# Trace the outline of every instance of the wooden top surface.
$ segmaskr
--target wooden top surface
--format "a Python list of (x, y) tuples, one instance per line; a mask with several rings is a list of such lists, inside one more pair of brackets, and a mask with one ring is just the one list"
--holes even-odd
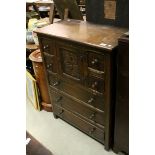
[(56, 37), (66, 39), (64, 40), (69, 40), (82, 43), (85, 44), (89, 44), (89, 45), (101, 48), (109, 49), (110, 50), (117, 46), (118, 42), (118, 38), (128, 31), (127, 29), (120, 28), (109, 26), (98, 25), (89, 23), (85, 21), (74, 20), (70, 20), (70, 19), (66, 21), (61, 21), (42, 28), (36, 30), (35, 32), (39, 34), (43, 34)]

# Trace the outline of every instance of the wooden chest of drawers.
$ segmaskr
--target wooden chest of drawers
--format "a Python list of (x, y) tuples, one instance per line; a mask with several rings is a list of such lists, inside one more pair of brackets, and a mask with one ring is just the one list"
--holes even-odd
[(116, 51), (117, 43), (117, 39), (127, 30), (114, 27), (103, 26), (95, 25), (85, 22), (76, 20), (70, 20), (66, 21), (62, 21), (46, 27), (40, 29), (36, 31), (38, 35), (41, 50), (48, 83), (48, 87), (51, 99), (53, 106), (53, 112), (55, 117), (61, 118), (82, 131), (93, 138), (105, 145), (105, 149), (109, 149), (111, 144), (112, 136), (111, 137), (112, 125), (112, 118), (113, 98), (112, 94), (114, 87), (113, 83), (114, 75), (114, 61), (113, 61)]

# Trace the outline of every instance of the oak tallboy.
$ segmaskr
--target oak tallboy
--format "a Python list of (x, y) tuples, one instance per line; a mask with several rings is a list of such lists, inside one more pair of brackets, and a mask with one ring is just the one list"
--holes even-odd
[(37, 33), (41, 50), (48, 83), (49, 94), (53, 105), (53, 113), (55, 117), (59, 117), (101, 143), (105, 145), (105, 149), (107, 150), (111, 147), (113, 123), (112, 120), (113, 112), (113, 92), (115, 88), (115, 60), (115, 54), (117, 50), (118, 38), (128, 30), (110, 26), (103, 26), (91, 24), (87, 22), (76, 20), (67, 20), (65, 21), (61, 21), (37, 30)]

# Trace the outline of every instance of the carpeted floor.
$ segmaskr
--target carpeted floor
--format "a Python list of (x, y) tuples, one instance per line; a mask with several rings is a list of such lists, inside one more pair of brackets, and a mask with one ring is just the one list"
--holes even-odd
[(30, 140), (28, 144), (26, 146), (26, 155), (53, 155), (51, 152), (40, 143), (31, 135), (27, 132), (26, 133), (26, 137), (27, 139), (30, 138)]

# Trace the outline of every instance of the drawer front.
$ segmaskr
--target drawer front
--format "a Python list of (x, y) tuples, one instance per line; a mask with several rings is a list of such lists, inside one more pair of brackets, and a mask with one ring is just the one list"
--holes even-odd
[(103, 71), (104, 73), (105, 67), (105, 62), (104, 55), (99, 54), (91, 52), (89, 52), (88, 55), (88, 67), (89, 67), (96, 70), (101, 71)]
[(49, 85), (57, 89), (61, 90), (61, 83), (60, 79), (56, 76), (57, 74), (49, 72), (48, 70), (47, 72), (47, 76)]
[(76, 115), (72, 113), (67, 110), (65, 110), (57, 106), (54, 106), (54, 113), (58, 116), (66, 121), (76, 127), (90, 136), (94, 138), (104, 144), (104, 130), (102, 130), (84, 120)]
[(58, 73), (58, 68), (56, 60), (57, 62), (56, 57), (55, 55), (51, 55), (44, 53), (43, 52), (44, 65), (45, 63), (46, 70), (50, 71), (54, 73)]
[(99, 78), (104, 79), (105, 74), (104, 73), (103, 71), (100, 71), (93, 69), (89, 67), (88, 68), (86, 76), (87, 75), (88, 76), (93, 75), (91, 76), (95, 76)]
[(54, 49), (54, 44), (52, 40), (50, 39), (45, 38), (41, 38), (42, 50), (42, 51), (51, 55), (56, 55), (56, 53)]
[(104, 79), (103, 79), (93, 76), (90, 75), (87, 80), (87, 84), (90, 89), (94, 91), (96, 91), (102, 94), (103, 94), (105, 90), (105, 86)]
[(65, 93), (70, 95), (71, 96), (72, 96), (77, 99), (82, 101), (86, 104), (94, 108), (96, 108), (100, 110), (104, 111), (104, 96), (99, 94), (95, 92), (92, 92), (92, 93), (85, 90), (80, 87), (75, 83), (76, 84), (70, 84), (66, 82), (62, 79), (58, 78), (58, 77), (51, 74), (48, 74), (48, 77), (49, 83), (51, 87), (56, 89), (59, 90), (63, 91)]
[(97, 123), (100, 124), (104, 126), (104, 112), (100, 112), (93, 110), (86, 106), (65, 96), (59, 93), (57, 93), (51, 90), (51, 92), (53, 103), (66, 109), (70, 111), (71, 111), (76, 114), (84, 117), (90, 121), (91, 122), (95, 124)]

